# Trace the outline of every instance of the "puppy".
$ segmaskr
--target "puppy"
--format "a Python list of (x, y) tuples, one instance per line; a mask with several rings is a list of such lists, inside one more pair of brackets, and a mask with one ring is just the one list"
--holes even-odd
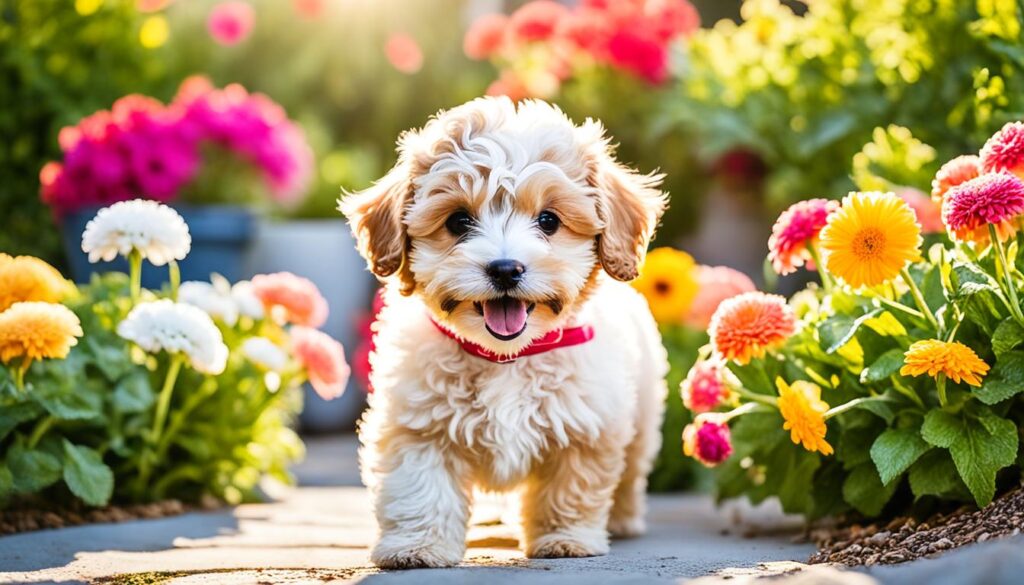
[(543, 102), (488, 97), (439, 113), (422, 129), (401, 135), (397, 165), (372, 188), (346, 196), (340, 204), (372, 272), (386, 281), (386, 305), (379, 316), (375, 352), (371, 357), (373, 394), (360, 428), (362, 475), (372, 497), (380, 534), (370, 557), (377, 566), (388, 569), (453, 566), (462, 561), (473, 490), (521, 491), (525, 554), (530, 558), (581, 557), (607, 554), (610, 535), (627, 538), (644, 532), (646, 478), (659, 447), (668, 358), (644, 298), (623, 282), (636, 277), (650, 239), (666, 203), (659, 176), (641, 175), (616, 162), (601, 124), (590, 120), (576, 127), (558, 108)]

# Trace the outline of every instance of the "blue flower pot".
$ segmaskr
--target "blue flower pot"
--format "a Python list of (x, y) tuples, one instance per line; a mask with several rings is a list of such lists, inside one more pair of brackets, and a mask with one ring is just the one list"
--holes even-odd
[[(236, 206), (173, 206), (188, 224), (192, 240), (190, 253), (180, 264), (182, 281), (207, 280), (214, 271), (234, 282), (245, 277), (246, 254), (254, 238), (256, 227), (256, 215), (247, 208)], [(92, 274), (113, 271), (128, 272), (128, 262), (122, 257), (110, 262), (90, 263), (87, 255), (81, 249), (82, 234), (87, 224), (96, 214), (99, 208), (90, 208), (65, 216), (61, 226), (63, 239), (73, 279), (80, 283), (88, 282)], [(148, 263), (143, 263), (142, 286), (152, 289), (160, 289), (169, 279), (167, 266), (156, 267)]]

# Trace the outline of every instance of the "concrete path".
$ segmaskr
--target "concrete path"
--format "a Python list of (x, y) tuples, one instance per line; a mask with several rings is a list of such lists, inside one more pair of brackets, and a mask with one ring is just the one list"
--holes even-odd
[[(42, 531), (0, 538), (0, 583), (92, 582), (135, 583), (159, 582), (152, 573), (171, 573), (173, 583), (389, 583), (426, 585), (472, 583), (504, 584), (675, 583), (697, 578), (702, 583), (740, 583), (771, 574), (794, 573), (779, 582), (890, 583), (1010, 583), (1024, 571), (1024, 540), (991, 543), (938, 559), (860, 574), (821, 567), (805, 570), (802, 563), (812, 551), (811, 545), (792, 542), (797, 524), (774, 511), (735, 505), (717, 509), (702, 495), (652, 497), (649, 534), (642, 538), (615, 543), (609, 556), (587, 559), (529, 561), (518, 551), (516, 529), (499, 521), (510, 513), (507, 500), (486, 498), (475, 511), (465, 563), (456, 569), (381, 573), (369, 565), (368, 548), (374, 529), (366, 492), (358, 486), (352, 441), (313, 440), (308, 462), (297, 470), (303, 488), (271, 490), (274, 502), (208, 513), (195, 513), (167, 519)], [(143, 573), (129, 580), (125, 575)]]

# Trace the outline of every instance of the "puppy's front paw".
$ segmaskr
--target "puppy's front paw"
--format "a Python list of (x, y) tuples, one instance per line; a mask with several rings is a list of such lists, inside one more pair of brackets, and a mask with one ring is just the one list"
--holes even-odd
[(638, 537), (646, 533), (646, 522), (642, 515), (618, 518), (612, 517), (609, 521), (608, 530), (613, 538), (621, 539)]
[(401, 570), (423, 568), (435, 568), (452, 567), (461, 562), (464, 551), (457, 547), (448, 547), (438, 544), (417, 543), (409, 540), (383, 537), (374, 547), (371, 553), (371, 560), (378, 568), (390, 570)]
[(593, 533), (593, 531), (574, 531), (570, 532), (559, 532), (542, 535), (528, 544), (525, 555), (530, 558), (563, 558), (601, 556), (607, 554), (609, 550), (607, 535), (603, 533)]

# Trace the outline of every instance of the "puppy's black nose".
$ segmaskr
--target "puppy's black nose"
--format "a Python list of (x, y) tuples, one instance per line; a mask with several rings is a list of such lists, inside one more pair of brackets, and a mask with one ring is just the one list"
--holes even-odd
[(520, 261), (509, 259), (499, 259), (488, 264), (486, 268), (486, 273), (495, 287), (499, 290), (505, 291), (515, 288), (521, 281), (526, 268)]

